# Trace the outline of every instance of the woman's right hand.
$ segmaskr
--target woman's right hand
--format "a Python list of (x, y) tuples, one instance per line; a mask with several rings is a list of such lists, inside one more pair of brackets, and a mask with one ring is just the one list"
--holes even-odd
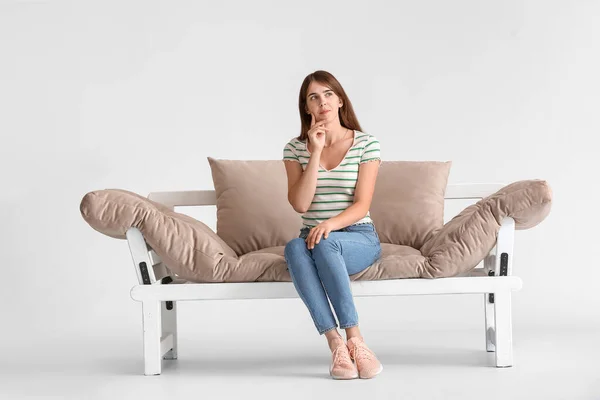
[(329, 130), (324, 126), (326, 122), (324, 121), (317, 123), (314, 114), (311, 113), (312, 120), (311, 121), (311, 126), (307, 134), (308, 134), (309, 139), (314, 151), (321, 151), (324, 147), (325, 143), (326, 135)]

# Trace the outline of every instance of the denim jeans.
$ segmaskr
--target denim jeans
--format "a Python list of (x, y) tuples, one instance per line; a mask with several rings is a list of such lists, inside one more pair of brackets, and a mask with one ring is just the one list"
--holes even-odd
[(302, 228), (299, 237), (292, 240), (285, 245), (284, 255), (291, 278), (299, 296), (307, 307), (320, 335), (328, 331), (338, 327), (328, 302), (328, 298), (333, 306), (339, 322), (339, 327), (343, 329), (358, 325), (358, 316), (352, 295), (349, 276), (362, 271), (373, 264), (381, 255), (381, 249), (379, 237), (372, 223), (361, 223), (330, 232), (326, 240), (322, 235), (319, 242), (315, 244), (313, 249), (309, 250), (305, 240), (311, 228)]

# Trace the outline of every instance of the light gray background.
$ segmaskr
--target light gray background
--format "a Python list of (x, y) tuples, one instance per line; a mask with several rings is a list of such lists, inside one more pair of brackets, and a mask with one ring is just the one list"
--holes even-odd
[[(319, 68), (333, 73), (345, 87), (364, 130), (380, 139), (383, 160), (453, 160), (450, 183), (511, 182), (526, 179), (547, 179), (554, 192), (553, 211), (540, 226), (516, 233), (514, 273), (523, 279), (523, 289), (513, 296), (515, 360), (525, 369), (526, 338), (537, 344), (559, 331), (582, 346), (581, 359), (598, 358), (598, 344), (579, 339), (581, 334), (599, 330), (598, 295), (598, 149), (600, 85), (600, 3), (596, 1), (508, 1), (290, 2), (237, 0), (232, 2), (104, 1), (2, 1), (0, 8), (0, 143), (2, 276), (2, 368), (24, 378), (36, 370), (40, 379), (55, 370), (73, 374), (98, 366), (106, 374), (142, 375), (141, 305), (128, 296), (136, 280), (126, 242), (101, 235), (86, 224), (78, 210), (84, 193), (103, 188), (121, 188), (145, 195), (152, 191), (213, 189), (207, 157), (235, 159), (281, 159), (284, 144), (299, 133), (298, 90), (305, 75)], [(194, 363), (162, 374), (200, 379), (211, 370), (202, 361), (206, 351), (254, 349), (257, 356), (272, 354), (268, 343), (276, 343), (284, 365), (289, 343), (298, 343), (300, 354), (312, 348), (319, 361), (309, 367), (314, 375), (326, 378), (329, 355), (323, 338), (317, 335), (307, 310), (300, 299), (180, 303), (180, 366), (192, 357)], [(473, 353), (484, 352), (482, 296), (356, 298), (363, 333), (373, 348), (385, 340), (391, 350), (397, 341), (410, 348), (409, 333), (433, 334), (421, 350), (439, 342), (438, 329), (473, 333)], [(59, 395), (69, 380), (49, 380), (39, 388), (10, 379), (5, 388)], [(214, 207), (203, 209), (179, 209), (216, 228)], [(239, 382), (255, 368), (235, 367), (235, 352), (220, 367), (224, 374), (230, 366)], [(398, 382), (393, 363), (386, 361), (389, 382)], [(110, 395), (94, 385), (85, 396)], [(446, 220), (467, 205), (448, 206)], [(442, 358), (445, 369), (460, 351)], [(563, 364), (575, 354), (570, 349), (561, 357)], [(542, 353), (551, 356), (556, 346), (549, 344)], [(417, 351), (411, 357), (416, 364), (423, 354)], [(492, 357), (478, 361), (491, 365)], [(454, 384), (465, 380), (459, 373)], [(549, 389), (546, 398), (559, 392)]]

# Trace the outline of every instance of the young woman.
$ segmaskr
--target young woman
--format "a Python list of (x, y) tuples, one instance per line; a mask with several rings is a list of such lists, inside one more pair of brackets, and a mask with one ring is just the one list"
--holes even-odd
[[(335, 379), (371, 378), (381, 372), (383, 367), (375, 355), (366, 345), (358, 327), (358, 317), (352, 295), (349, 277), (371, 266), (381, 255), (380, 241), (369, 213), (370, 206), (380, 163), (380, 144), (373, 135), (363, 133), (350, 101), (338, 80), (328, 72), (319, 70), (308, 75), (301, 86), (299, 98), (299, 108), (301, 120), (301, 134), (287, 143), (284, 148), (283, 157), (288, 179), (288, 200), (297, 212), (302, 213), (303, 225), (299, 237), (286, 244), (284, 255), (294, 286), (307, 307), (319, 333), (325, 335), (332, 353), (330, 375)], [(328, 299), (335, 310), (340, 328), (346, 331), (347, 344), (339, 333)]]

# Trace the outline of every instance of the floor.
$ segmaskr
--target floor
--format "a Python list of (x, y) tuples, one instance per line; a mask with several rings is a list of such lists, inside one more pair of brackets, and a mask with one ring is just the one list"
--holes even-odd
[(293, 337), (276, 332), (270, 335), (240, 337), (233, 332), (212, 337), (180, 333), (179, 360), (164, 361), (161, 376), (143, 376), (141, 336), (127, 339), (98, 335), (87, 337), (64, 337), (49, 341), (35, 340), (24, 346), (4, 349), (0, 371), (0, 399), (38, 398), (49, 399), (223, 399), (232, 398), (291, 399), (324, 398), (328, 395), (353, 399), (542, 399), (600, 399), (599, 331), (514, 331), (514, 366), (510, 368), (494, 368), (494, 354), (486, 352), (481, 330), (430, 331), (373, 331), (365, 339), (384, 365), (384, 371), (374, 379), (342, 381), (333, 380), (327, 375), (330, 358), (325, 341), (320, 338)]

